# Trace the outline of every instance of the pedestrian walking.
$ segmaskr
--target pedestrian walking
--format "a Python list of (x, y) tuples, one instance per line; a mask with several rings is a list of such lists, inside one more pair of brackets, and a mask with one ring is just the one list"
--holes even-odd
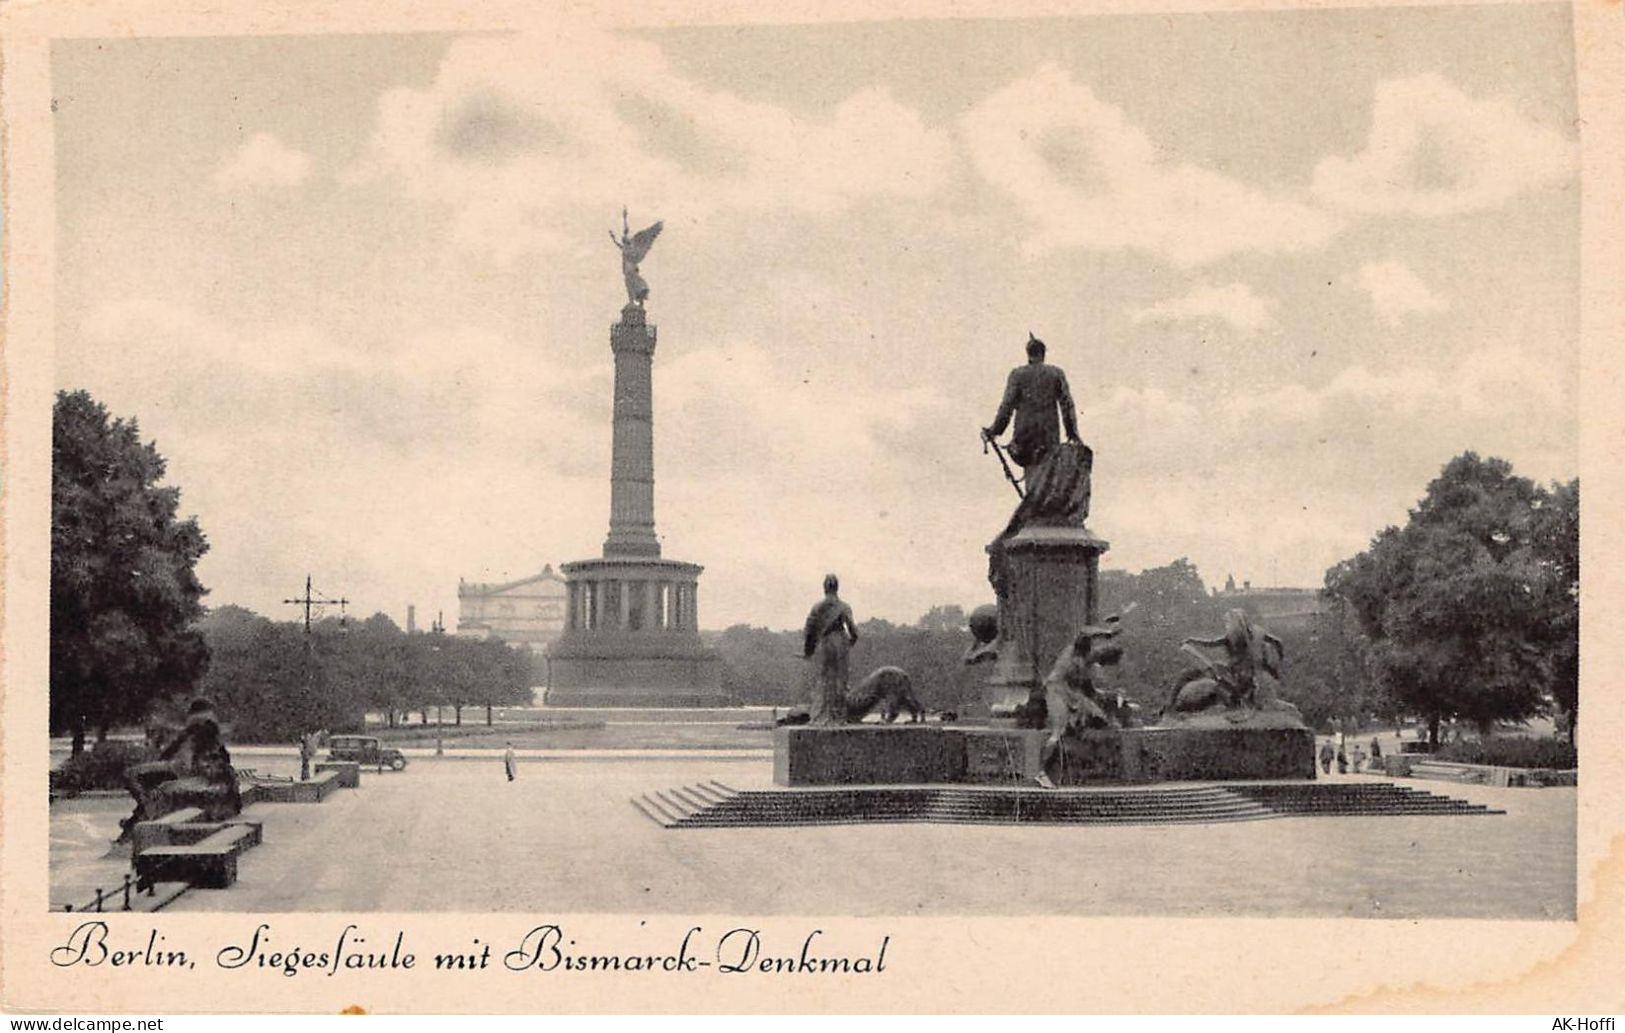
[(301, 781), (309, 781), (311, 773), (311, 762), (315, 752), (312, 736), (309, 732), (301, 735), (299, 739), (300, 777)]
[(504, 756), (504, 766), (507, 780), (510, 782), (514, 781), (516, 777), (517, 760), (515, 751), (511, 742), (507, 742)]
[(1331, 767), (1337, 753), (1330, 740), (1323, 741), (1319, 753), (1319, 759), (1322, 772), (1329, 775)]
[(1353, 769), (1355, 773), (1361, 773), (1367, 758), (1366, 752), (1363, 747), (1356, 746), (1353, 753)]
[(1339, 746), (1336, 753), (1336, 763), (1339, 774), (1344, 774), (1348, 773), (1348, 759), (1343, 747)]

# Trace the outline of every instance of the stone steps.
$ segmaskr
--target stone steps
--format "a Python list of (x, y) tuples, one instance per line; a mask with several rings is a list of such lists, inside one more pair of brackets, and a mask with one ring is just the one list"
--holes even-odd
[(1231, 822), (1295, 816), (1382, 816), (1487, 814), (1502, 813), (1481, 805), (1386, 783), (1366, 785), (1286, 784), (1238, 784), (1141, 789), (1077, 789), (930, 787), (882, 787), (740, 791), (714, 781), (648, 792), (630, 801), (640, 812), (665, 828), (765, 827), (865, 823), (1035, 824), (1111, 825)]
[(1486, 806), (1390, 783), (1378, 783), (1367, 785), (1331, 784), (1298, 785), (1282, 784), (1254, 784), (1229, 787), (1231, 791), (1247, 797), (1282, 814), (1305, 814), (1328, 813), (1346, 814), (1379, 813), (1504, 814)]

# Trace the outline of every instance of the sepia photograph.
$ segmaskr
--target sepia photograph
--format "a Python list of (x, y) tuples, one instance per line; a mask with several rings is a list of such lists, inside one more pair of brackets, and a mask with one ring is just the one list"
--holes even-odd
[[(460, 961), (422, 946), (418, 966), (440, 969), (785, 971), (882, 980), (914, 949), (903, 921), (981, 920), (1015, 938), (1034, 921), (1266, 920), (1251, 937), (1315, 920), (1355, 943), (1449, 928), (1550, 957), (1574, 941), (1591, 886), (1581, 828), (1612, 710), (1590, 636), (1582, 650), (1581, 478), (1612, 466), (1585, 448), (1588, 392), (1613, 376), (1588, 367), (1588, 141), (1577, 5), (1520, 1), (1487, 5), (1055, 10), (1032, 14), (664, 17), (538, 9), (519, 23), (435, 20), (75, 22), (7, 55), (6, 916), (31, 945), (8, 944), (7, 1009), (45, 1007), (16, 966), (89, 981), (123, 947), (208, 978), (304, 987), (284, 927), (325, 939), (317, 969), (399, 968), (416, 920), (463, 929)], [(592, 937), (562, 916), (631, 916)], [(1090, 997), (1058, 995), (1049, 1009), (1093, 1011)]]

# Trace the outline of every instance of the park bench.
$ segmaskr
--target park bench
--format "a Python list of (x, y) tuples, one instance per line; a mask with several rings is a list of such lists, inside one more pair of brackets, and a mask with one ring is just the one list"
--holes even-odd
[(1485, 783), (1488, 779), (1488, 771), (1480, 766), (1428, 760), (1429, 761), (1416, 761), (1411, 764), (1411, 776), (1416, 777), (1447, 780), (1465, 783)]
[(325, 761), (316, 763), (314, 770), (318, 775), (324, 772), (332, 771), (338, 775), (338, 783), (341, 787), (350, 788), (358, 788), (361, 780), (361, 766), (359, 762), (353, 761)]
[(339, 771), (321, 771), (309, 780), (259, 784), (259, 796), (262, 800), (285, 803), (309, 803), (320, 802), (341, 786)]
[(320, 772), (307, 781), (295, 783), (295, 801), (300, 802), (320, 802), (341, 786), (340, 772), (329, 770)]
[(201, 841), (225, 827), (241, 827), (248, 832), (238, 852), (263, 843), (263, 824), (258, 818), (244, 818), (239, 816), (222, 822), (203, 822), (181, 823), (170, 826), (168, 843), (153, 845), (191, 845)]
[(148, 886), (160, 881), (184, 881), (194, 886), (208, 888), (227, 888), (237, 879), (237, 857), (248, 847), (254, 831), (247, 825), (227, 825), (193, 844), (153, 846), (134, 857), (139, 885)]
[(174, 826), (197, 822), (204, 816), (202, 810), (196, 807), (184, 807), (168, 813), (156, 819), (140, 822), (135, 825), (132, 835), (132, 856), (138, 855), (150, 847), (171, 844), (170, 831)]

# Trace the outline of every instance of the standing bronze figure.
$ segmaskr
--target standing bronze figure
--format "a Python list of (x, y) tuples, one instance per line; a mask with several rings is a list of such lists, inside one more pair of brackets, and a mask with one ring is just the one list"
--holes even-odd
[(1068, 442), (1079, 442), (1075, 406), (1065, 374), (1060, 368), (1045, 362), (1046, 345), (1030, 333), (1026, 346), (1027, 364), (1013, 369), (1008, 376), (1005, 392), (993, 422), (982, 433), (989, 442), (1004, 432), (1014, 417), (1014, 427), (1008, 450), (1010, 457), (1026, 470), (1040, 464), (1060, 441), (1063, 427)]
[(846, 723), (846, 700), (849, 678), (849, 651), (859, 637), (850, 607), (838, 597), (839, 582), (835, 574), (829, 574), (824, 579), (824, 598), (812, 608), (805, 623), (803, 656), (815, 662), (814, 680), (809, 709), (809, 723), (816, 725), (836, 725)]

